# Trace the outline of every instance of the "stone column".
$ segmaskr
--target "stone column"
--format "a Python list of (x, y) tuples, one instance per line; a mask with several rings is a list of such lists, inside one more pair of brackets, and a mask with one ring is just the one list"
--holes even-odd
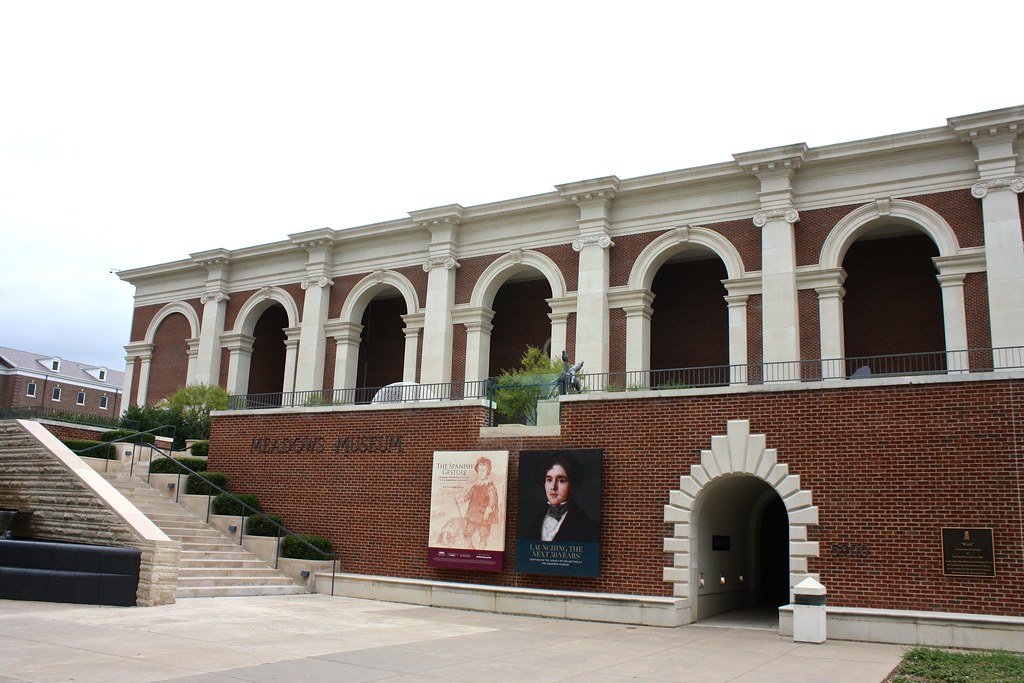
[(932, 259), (938, 272), (937, 278), (941, 289), (946, 356), (947, 372), (959, 374), (970, 370), (969, 339), (968, 335), (964, 286), (966, 274), (985, 271), (985, 253), (979, 248), (962, 251), (955, 256), (937, 257)]
[(286, 351), (284, 373), (282, 388), (283, 394), (289, 394), (296, 391), (296, 375), (301, 334), (302, 327), (284, 328), (286, 336), (285, 345)]
[[(125, 346), (126, 355), (125, 359), (126, 365), (123, 389), (123, 394), (125, 398), (122, 410), (132, 404), (144, 406), (146, 394), (148, 389), (149, 362), (152, 358), (153, 344), (145, 342), (135, 342)], [(140, 364), (138, 389), (133, 397), (132, 393), (132, 384), (134, 383), (135, 363), (136, 359), (143, 360)]]
[(652, 306), (655, 295), (647, 289), (641, 290), (623, 290), (609, 294), (609, 308), (620, 308), (624, 311), (626, 328), (625, 368), (627, 375), (625, 384), (626, 388), (633, 387), (642, 388), (649, 387), (650, 353)]
[(813, 289), (818, 297), (819, 339), (819, 348), (818, 355), (821, 360), (821, 379), (841, 379), (846, 377), (844, 316), (843, 301), (845, 294), (844, 282), (848, 274), (841, 268), (802, 272), (798, 279), (798, 288), (802, 290)]
[(197, 383), (196, 374), (197, 366), (198, 352), (200, 341), (199, 336), (186, 340), (187, 346), (187, 368), (186, 381), (189, 385)]
[(227, 333), (221, 336), (222, 346), (229, 350), (229, 364), (226, 389), (230, 395), (243, 395), (248, 393), (248, 381), (254, 340), (254, 336), (238, 333)]
[(195, 371), (189, 375), (191, 381), (211, 385), (219, 385), (222, 341), (230, 284), (230, 252), (221, 249), (191, 254), (192, 261), (207, 270), (204, 294), (199, 298), (203, 307), (199, 341), (195, 362)]
[(573, 362), (585, 361), (587, 374), (606, 374), (609, 367), (609, 316), (608, 309), (609, 269), (609, 249), (615, 245), (610, 236), (611, 223), (610, 214), (612, 201), (619, 185), (619, 178), (609, 177), (556, 186), (562, 196), (579, 206), (578, 234), (571, 247), (579, 253), (577, 293), (576, 346)]
[(490, 335), (493, 328), (491, 321), (495, 313), (492, 309), (480, 307), (466, 307), (458, 310), (454, 321), (465, 325), (467, 329), (465, 381), (468, 383), (487, 379), (489, 375), (489, 363)]
[(455, 288), (456, 270), (460, 265), (456, 259), (459, 226), (464, 208), (456, 204), (420, 211), (410, 212), (410, 216), (429, 232), (428, 259), (421, 265), (428, 274), (425, 314), (423, 325), (423, 343), (420, 379), (423, 384), (446, 383), (451, 381), (453, 330), (452, 310), (455, 300)]
[(403, 382), (417, 382), (419, 346), (420, 337), (423, 331), (425, 314), (421, 313), (407, 314), (402, 316), (405, 326), (403, 330), (405, 338), (403, 370)]
[(363, 325), (344, 321), (335, 320), (325, 324), (325, 333), (333, 337), (336, 345), (336, 351), (333, 384), (334, 396), (334, 401), (345, 403), (354, 400), (354, 389), (356, 389), (359, 347)]
[(728, 294), (724, 298), (728, 309), (730, 384), (746, 384), (749, 378), (748, 373), (748, 304), (749, 296), (760, 292), (760, 281), (756, 279), (735, 279), (721, 281)]
[(565, 297), (554, 297), (546, 300), (550, 309), (548, 316), (551, 323), (551, 345), (549, 355), (553, 358), (560, 358), (562, 350), (567, 350), (568, 328), (568, 320), (570, 313), (576, 310), (576, 296), (567, 296)]
[(308, 253), (306, 276), (300, 283), (305, 293), (295, 371), (295, 391), (320, 391), (323, 385), (326, 342), (325, 324), (328, 316), (331, 288), (334, 283), (330, 278), (331, 254), (333, 243), (333, 231), (325, 229), (311, 233), (306, 233), (293, 237), (293, 242)]
[(762, 259), (762, 296), (763, 308), (762, 331), (763, 361), (766, 366), (764, 374), (766, 381), (800, 380), (800, 345), (794, 226), (800, 219), (794, 204), (792, 184), (793, 175), (799, 167), (807, 148), (804, 143), (737, 155), (733, 156), (743, 168), (760, 180), (761, 186), (758, 196), (762, 209), (753, 216), (754, 225), (761, 229)]
[[(971, 189), (972, 196), (982, 201), (991, 334), (991, 342), (994, 349), (1024, 346), (1024, 243), (1019, 205), (1016, 195), (1024, 192), (1024, 177), (1016, 173), (1017, 157), (1015, 145), (1019, 129), (1024, 122), (1024, 106), (948, 119), (948, 123), (961, 138), (972, 143), (976, 149), (979, 180)], [(998, 350), (993, 352), (995, 368), (1005, 367), (1011, 363)]]

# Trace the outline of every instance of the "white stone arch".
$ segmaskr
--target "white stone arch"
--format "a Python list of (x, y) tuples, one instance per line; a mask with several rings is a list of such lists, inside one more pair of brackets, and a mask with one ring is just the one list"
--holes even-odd
[[(626, 312), (627, 338), (626, 360), (627, 371), (644, 373), (650, 370), (651, 319), (652, 285), (657, 272), (673, 255), (689, 249), (702, 248), (710, 251), (722, 261), (727, 271), (727, 284), (741, 282), (745, 274), (742, 259), (734, 245), (719, 233), (702, 227), (680, 226), (663, 233), (642, 250), (633, 265), (628, 279), (628, 292), (632, 293), (630, 305), (622, 306)], [(747, 349), (746, 296), (730, 296), (726, 298), (729, 309), (729, 363), (736, 368), (747, 363)]]
[(256, 324), (263, 313), (274, 304), (280, 304), (286, 312), (289, 328), (297, 327), (299, 323), (298, 307), (291, 295), (283, 289), (276, 287), (264, 287), (253, 294), (242, 306), (236, 318), (233, 333), (252, 335)]
[(540, 272), (548, 282), (552, 298), (563, 298), (566, 293), (566, 283), (561, 271), (552, 259), (538, 252), (527, 250), (516, 250), (500, 257), (493, 262), (482, 272), (475, 285), (470, 298), (470, 306), (477, 308), (491, 308), (498, 290), (509, 278), (521, 272), (532, 269)]
[(729, 280), (742, 278), (744, 274), (743, 262), (738, 251), (729, 240), (717, 232), (702, 227), (682, 226), (668, 231), (654, 240), (641, 251), (633, 265), (629, 277), (629, 288), (633, 290), (650, 289), (659, 268), (672, 256), (693, 246), (704, 247), (712, 252), (721, 259), (725, 266)]
[(176, 301), (167, 304), (160, 309), (153, 318), (148, 326), (144, 338), (146, 342), (150, 344), (154, 343), (156, 331), (165, 319), (174, 314), (181, 314), (188, 320), (190, 328), (190, 336), (194, 338), (198, 337), (200, 333), (200, 319), (194, 308), (186, 303), (180, 301)]
[(403, 317), (405, 324), (405, 343), (403, 381), (416, 381), (416, 363), (420, 333), (423, 325), (423, 318), (416, 289), (408, 278), (398, 272), (387, 270), (379, 270), (368, 275), (359, 281), (347, 295), (337, 319), (328, 321), (326, 326), (329, 336), (333, 336), (335, 341), (335, 364), (334, 389), (351, 389), (356, 387), (359, 350), (363, 315), (370, 302), (383, 291), (390, 289), (397, 290), (405, 302), (406, 313)]
[(539, 252), (528, 250), (515, 250), (498, 258), (486, 267), (475, 284), (468, 305), (458, 307), (456, 321), (465, 325), (467, 330), (465, 377), (466, 381), (481, 381), (487, 378), (490, 361), (490, 336), (494, 312), (492, 308), (495, 296), (502, 285), (516, 274), (529, 270), (538, 271), (547, 282), (551, 291), (551, 298), (547, 300), (551, 308), (551, 344), (553, 352), (558, 353), (566, 347), (568, 308), (575, 309), (575, 300), (569, 301), (566, 296), (567, 288), (563, 274), (553, 260)]
[(840, 267), (848, 249), (860, 236), (881, 224), (891, 224), (904, 225), (916, 228), (928, 235), (938, 248), (940, 257), (954, 256), (961, 250), (954, 232), (947, 222), (937, 213), (924, 205), (905, 200), (892, 199), (878, 201), (859, 207), (843, 218), (833, 227), (823, 244), (819, 261), (821, 269), (836, 269)]
[(819, 542), (808, 540), (808, 527), (818, 525), (818, 509), (813, 503), (812, 490), (801, 488), (799, 475), (790, 475), (788, 465), (778, 462), (776, 449), (766, 447), (766, 437), (762, 434), (751, 434), (749, 420), (729, 420), (725, 435), (712, 436), (710, 450), (702, 450), (700, 464), (691, 466), (689, 475), (680, 476), (680, 489), (669, 492), (669, 504), (664, 507), (664, 521), (673, 524), (673, 536), (664, 539), (664, 552), (672, 554), (672, 565), (663, 568), (663, 580), (673, 583), (673, 596), (687, 600), (683, 610), (683, 623), (695, 622), (700, 616), (697, 610), (699, 591), (699, 558), (695, 557), (700, 524), (699, 507), (701, 496), (709, 485), (725, 477), (740, 475), (753, 476), (768, 484), (783, 501), (789, 518), (789, 589), (809, 576), (818, 579), (817, 575), (808, 573), (808, 557), (819, 557)]
[(393, 271), (381, 270), (370, 274), (358, 282), (346, 297), (338, 318), (342, 322), (360, 324), (365, 309), (373, 298), (383, 291), (390, 288), (396, 289), (401, 295), (405, 301), (407, 311), (406, 316), (420, 313), (419, 298), (414, 286), (405, 276)]
[[(821, 355), (823, 359), (845, 358), (845, 334), (843, 328), (843, 297), (845, 293), (841, 285), (845, 275), (841, 268), (845, 255), (852, 244), (861, 236), (880, 225), (903, 225), (919, 230), (929, 237), (939, 250), (939, 256), (934, 261), (939, 271), (938, 279), (941, 289), (945, 346), (947, 353), (947, 367), (952, 371), (962, 366), (964, 359), (955, 353), (967, 348), (966, 308), (963, 287), (963, 274), (956, 272), (958, 257), (961, 251), (955, 232), (941, 216), (930, 208), (912, 201), (896, 199), (881, 199), (857, 208), (839, 221), (830, 232), (823, 244), (819, 260), (820, 272), (837, 274), (831, 286), (818, 287), (820, 331), (822, 342)], [(831, 366), (823, 362), (822, 376), (826, 378), (842, 377), (845, 373), (845, 366)]]

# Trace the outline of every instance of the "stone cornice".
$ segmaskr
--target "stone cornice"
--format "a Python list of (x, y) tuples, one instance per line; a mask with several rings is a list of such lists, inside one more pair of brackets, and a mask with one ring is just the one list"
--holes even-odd
[(458, 204), (451, 204), (422, 210), (408, 212), (409, 216), (420, 226), (429, 229), (435, 228), (441, 226), (458, 226), (461, 222), (465, 208)]
[(327, 227), (300, 233), (290, 234), (288, 237), (295, 246), (305, 249), (314, 249), (318, 247), (323, 247), (330, 246), (335, 242), (336, 236), (336, 231)]
[(759, 177), (780, 174), (790, 175), (800, 166), (807, 155), (809, 149), (805, 142), (795, 144), (742, 153), (734, 154), (733, 157), (738, 165), (746, 172)]
[(1007, 108), (954, 117), (947, 119), (948, 126), (963, 140), (977, 145), (983, 144), (987, 138), (1010, 135), (1015, 136), (1024, 125), (1024, 106), (1017, 106)]
[(614, 175), (599, 178), (563, 184), (555, 186), (562, 197), (578, 205), (595, 201), (607, 202), (613, 199), (620, 186), (620, 179)]
[(201, 252), (197, 252), (190, 254), (191, 262), (202, 267), (221, 266), (229, 264), (232, 256), (230, 250), (221, 248)]

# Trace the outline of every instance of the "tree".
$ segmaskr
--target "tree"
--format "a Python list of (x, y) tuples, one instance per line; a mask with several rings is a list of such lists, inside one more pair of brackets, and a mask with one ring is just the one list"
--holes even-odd
[(554, 384), (562, 372), (562, 363), (546, 356), (540, 348), (528, 346), (521, 360), (519, 369), (504, 371), (498, 376), (494, 396), (497, 410), (503, 421), (532, 425), (536, 425), (537, 413), (537, 401), (551, 397), (553, 393), (557, 396), (557, 388)]
[(166, 399), (168, 409), (179, 417), (181, 428), (181, 439), (205, 439), (209, 438), (210, 418), (210, 410), (222, 410), (228, 407), (228, 394), (225, 389), (215, 385), (199, 384), (193, 384), (182, 388)]

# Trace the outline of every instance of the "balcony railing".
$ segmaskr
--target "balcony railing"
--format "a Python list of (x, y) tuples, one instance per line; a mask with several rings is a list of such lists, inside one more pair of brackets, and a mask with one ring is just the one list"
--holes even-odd
[[(707, 366), (580, 375), (583, 392), (614, 392), (773, 384), (784, 382), (814, 382), (826, 380), (858, 380), (878, 376), (952, 375), (1007, 370), (1024, 369), (1024, 347), (1008, 347), (823, 359), (773, 363)], [(234, 395), (229, 398), (229, 409), (240, 410), (266, 408), (385, 404), (480, 399), (493, 400), (495, 391), (500, 390), (492, 380), (430, 384), (397, 383), (382, 387), (370, 387), (321, 391), (286, 392)], [(557, 384), (552, 382), (552, 392), (557, 395)]]

